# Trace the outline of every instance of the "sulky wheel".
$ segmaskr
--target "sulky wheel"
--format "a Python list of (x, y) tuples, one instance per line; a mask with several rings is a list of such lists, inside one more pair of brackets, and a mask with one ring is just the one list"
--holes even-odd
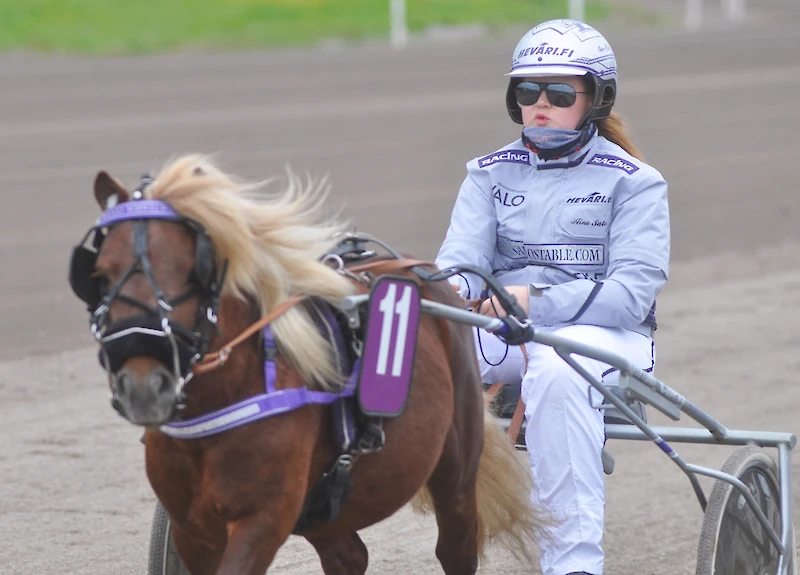
[[(777, 550), (741, 492), (728, 482), (717, 480), (712, 491), (705, 513), (698, 551), (697, 575), (764, 575), (776, 573), (778, 557)], [(780, 536), (780, 505), (777, 467), (773, 459), (762, 449), (752, 444), (737, 450), (730, 456), (721, 471), (741, 480), (748, 488), (775, 530)], [(798, 575), (794, 534), (787, 554), (790, 562), (789, 575)]]
[(170, 535), (170, 524), (168, 514), (161, 504), (157, 500), (152, 522), (148, 566), (148, 575), (190, 575), (187, 569), (181, 562)]

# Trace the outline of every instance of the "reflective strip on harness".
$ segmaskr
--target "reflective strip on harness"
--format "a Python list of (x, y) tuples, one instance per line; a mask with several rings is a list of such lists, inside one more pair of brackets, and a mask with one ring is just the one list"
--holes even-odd
[[(266, 393), (261, 394), (216, 411), (183, 421), (169, 423), (160, 427), (160, 431), (171, 437), (185, 439), (195, 439), (212, 435), (233, 429), (251, 422), (288, 412), (310, 404), (330, 404), (341, 398), (352, 396), (356, 388), (356, 380), (360, 365), (359, 361), (355, 362), (354, 369), (347, 383), (340, 392), (313, 391), (303, 387), (281, 390), (275, 390), (276, 371), (274, 358), (268, 357), (265, 363), (265, 381)], [(264, 329), (265, 346), (274, 348), (274, 337), (269, 326)]]

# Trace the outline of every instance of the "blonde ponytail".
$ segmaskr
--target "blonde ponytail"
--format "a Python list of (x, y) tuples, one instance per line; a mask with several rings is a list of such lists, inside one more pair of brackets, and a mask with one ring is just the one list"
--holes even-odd
[(643, 155), (635, 144), (633, 135), (626, 121), (621, 115), (616, 112), (612, 111), (609, 117), (595, 122), (598, 128), (599, 135), (618, 145), (632, 156), (640, 160), (644, 161)]

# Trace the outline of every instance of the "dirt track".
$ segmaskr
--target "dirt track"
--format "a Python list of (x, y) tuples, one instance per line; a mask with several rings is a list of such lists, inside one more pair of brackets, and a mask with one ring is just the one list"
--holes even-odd
[[(6, 444), (1, 457), (3, 480), (0, 490), (2, 506), (0, 573), (96, 574), (100, 573), (145, 573), (149, 523), (154, 501), (143, 473), (139, 432), (118, 418), (108, 406), (96, 368), (93, 348), (85, 348), (39, 359), (33, 367), (28, 358), (0, 363), (5, 399), (1, 415)], [(666, 319), (658, 333), (660, 363), (655, 374), (733, 428), (798, 432), (795, 413), (800, 400), (796, 377), (800, 364), (796, 352), (800, 339), (785, 310), (800, 307), (800, 271), (800, 254), (795, 244), (758, 254), (759, 265), (738, 269), (736, 275), (710, 288), (709, 282), (730, 270), (729, 257), (710, 258), (675, 267), (674, 288), (662, 298), (661, 315)], [(608, 483), (607, 572), (625, 575), (692, 573), (702, 515), (685, 476), (652, 445), (615, 442), (608, 445), (618, 464)], [(363, 533), (371, 552), (371, 573), (440, 573), (433, 552), (436, 536), (433, 521), (405, 511)], [(271, 571), (295, 575), (320, 573), (315, 553), (303, 539), (290, 538)], [(731, 448), (675, 445), (679, 452), (692, 462), (720, 468)], [(495, 553), (482, 572), (521, 575), (531, 573), (511, 559)]]
[[(310, 56), (306, 53), (199, 58), (187, 57), (109, 62), (0, 59), (0, 72), (15, 80), (0, 94), (0, 109), (12, 111), (0, 125), (0, 174), (6, 206), (0, 215), (3, 267), (0, 304), (4, 319), (0, 368), (0, 574), (144, 574), (153, 497), (144, 475), (139, 432), (110, 409), (80, 304), (68, 292), (65, 270), (69, 248), (95, 216), (88, 187), (95, 170), (109, 166), (128, 180), (179, 150), (223, 150), (238, 170), (253, 177), (275, 173), (286, 158), (297, 168), (330, 174), (357, 223), (402, 249), (429, 257), (439, 243), (466, 160), (516, 137), (503, 121), (497, 63), (504, 65), (509, 43), (417, 48), (402, 56), (372, 50), (319, 56), (311, 68), (331, 80), (331, 95), (304, 118), (286, 83), (293, 77), (300, 90), (306, 80), (287, 70)], [(674, 235), (673, 270), (659, 305), (657, 376), (732, 428), (797, 432), (800, 296), (800, 201), (796, 181), (796, 95), (800, 73), (792, 54), (800, 53), (800, 36), (795, 27), (759, 23), (736, 37), (722, 30), (708, 42), (666, 33), (650, 42), (636, 36), (619, 38), (628, 91), (623, 102), (652, 161), (670, 180)], [(685, 476), (651, 444), (611, 442), (618, 468), (608, 481), (606, 572), (617, 575), (671, 575), (692, 573), (702, 515)], [(434, 557), (435, 531), (431, 518), (419, 519), (405, 511), (363, 533), (371, 554), (371, 573), (441, 573)], [(303, 540), (293, 538), (280, 552), (272, 573), (319, 574), (316, 556)], [(719, 468), (731, 450), (723, 447), (675, 446), (689, 461)], [(496, 553), (481, 572), (523, 575), (531, 571)], [(394, 72), (375, 85), (355, 86), (363, 69), (372, 74), (383, 58)], [(429, 121), (445, 111), (470, 119), (436, 129)], [(754, 77), (776, 87), (768, 107)], [(472, 92), (454, 91), (470, 70), (476, 79)], [(322, 143), (310, 150), (304, 139), (308, 129), (318, 130)], [(430, 85), (448, 65), (453, 77), (442, 85)], [(113, 98), (123, 93), (132, 98), (122, 110)], [(439, 93), (458, 95), (443, 107)], [(800, 492), (795, 462), (795, 508)], [(264, 97), (251, 103), (256, 86)], [(749, 147), (734, 142), (744, 135)], [(386, 120), (375, 132), (376, 117)], [(365, 102), (345, 103), (363, 95)]]

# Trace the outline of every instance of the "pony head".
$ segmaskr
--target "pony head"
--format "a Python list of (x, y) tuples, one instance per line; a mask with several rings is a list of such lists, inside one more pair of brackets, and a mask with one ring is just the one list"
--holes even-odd
[[(319, 260), (337, 244), (336, 235), (345, 228), (322, 211), (327, 187), (311, 182), (303, 183), (290, 172), (286, 189), (277, 194), (265, 194), (264, 184), (246, 182), (221, 170), (207, 156), (187, 155), (167, 164), (155, 177), (145, 177), (133, 193), (105, 172), (98, 172), (93, 192), (103, 214), (74, 252), (69, 279), (76, 294), (86, 302), (92, 315), (92, 331), (100, 346), (100, 358), (109, 375), (113, 407), (134, 424), (157, 427), (173, 418), (183, 405), (194, 362), (257, 317), (295, 295), (315, 296), (332, 302), (354, 291), (350, 282)], [(306, 308), (293, 307), (271, 325), (286, 357), (309, 386), (328, 390), (340, 383), (335, 347), (320, 333)], [(226, 300), (249, 312), (223, 318)], [(91, 247), (83, 246), (92, 235)]]

